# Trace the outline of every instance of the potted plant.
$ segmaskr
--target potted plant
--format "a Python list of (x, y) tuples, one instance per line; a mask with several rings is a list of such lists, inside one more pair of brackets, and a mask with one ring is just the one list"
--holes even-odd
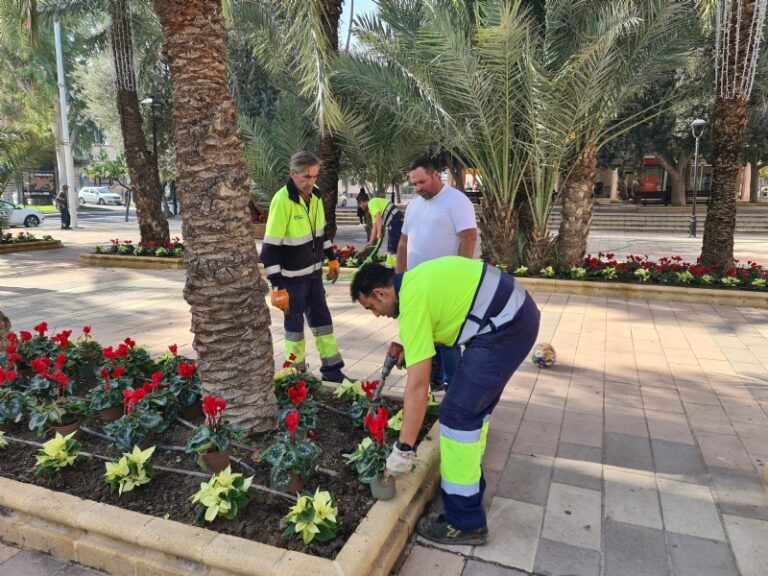
[(124, 342), (116, 347), (109, 346), (103, 349), (103, 358), (106, 360), (111, 360), (114, 366), (122, 366), (126, 369), (126, 373), (135, 380), (140, 380), (153, 372), (155, 365), (146, 349), (140, 346), (137, 346), (135, 341), (130, 338), (125, 338)]
[(202, 401), (205, 423), (197, 428), (187, 442), (186, 451), (192, 453), (197, 453), (202, 468), (215, 473), (225, 469), (229, 466), (229, 457), (228, 450), (233, 442), (239, 442), (243, 440), (243, 430), (238, 424), (233, 424), (223, 421), (223, 412), (227, 405), (225, 400), (208, 394)]
[(277, 434), (276, 442), (267, 448), (262, 454), (262, 458), (268, 462), (271, 466), (270, 480), (273, 487), (292, 493), (300, 492), (305, 482), (315, 469), (316, 461), (322, 451), (310, 438), (297, 439), (296, 433), (300, 418), (299, 412), (294, 408), (282, 421), (288, 431)]
[(18, 368), (21, 374), (30, 379), (34, 374), (31, 364), (32, 360), (42, 357), (47, 357), (56, 353), (58, 345), (45, 335), (48, 329), (47, 323), (41, 322), (33, 328), (38, 333), (34, 335), (28, 331), (20, 330), (16, 339), (14, 332), (8, 335), (9, 339), (13, 333), (13, 335), (19, 357)]
[(296, 434), (299, 438), (303, 438), (310, 430), (314, 430), (317, 426), (317, 415), (319, 407), (317, 403), (309, 394), (309, 390), (304, 379), (300, 379), (294, 386), (287, 388), (286, 393), (289, 401), (280, 406), (277, 416), (278, 422), (285, 422), (285, 418), (295, 409), (299, 414), (299, 421), (296, 427)]
[(97, 383), (88, 393), (89, 406), (92, 412), (98, 412), (102, 421), (106, 423), (115, 421), (123, 415), (123, 392), (128, 389), (132, 379), (126, 375), (125, 367), (119, 366), (113, 368), (111, 372), (107, 367), (102, 368), (97, 379)]
[(150, 439), (153, 429), (162, 423), (162, 417), (143, 406), (126, 406), (126, 413), (120, 418), (105, 425), (104, 432), (113, 438), (117, 447), (124, 451), (131, 451), (134, 446), (145, 447)]
[(246, 478), (241, 473), (232, 473), (230, 466), (217, 473), (206, 483), (201, 483), (201, 489), (191, 497), (192, 502), (198, 505), (198, 519), (203, 519), (207, 522), (211, 522), (217, 518), (234, 519), (239, 511), (249, 502), (252, 496), (250, 488), (253, 480), (253, 476)]
[(369, 436), (362, 441), (354, 452), (350, 454), (344, 454), (347, 464), (354, 465), (360, 481), (370, 486), (373, 497), (382, 500), (391, 499), (395, 493), (395, 477), (385, 476), (386, 462), (390, 452), (385, 436), (388, 423), (388, 413), (385, 407), (380, 407), (376, 412), (365, 416), (365, 426), (369, 432)]
[(284, 536), (296, 535), (300, 536), (305, 545), (309, 544), (315, 539), (321, 542), (327, 542), (335, 538), (341, 526), (337, 520), (338, 510), (334, 499), (328, 491), (322, 491), (318, 488), (314, 495), (301, 495), (296, 503), (284, 518), (286, 526)]
[(74, 365), (77, 371), (78, 381), (87, 385), (91, 385), (95, 383), (96, 369), (102, 359), (103, 349), (96, 339), (91, 336), (91, 327), (86, 325), (83, 329), (83, 336), (77, 340), (70, 350), (68, 354)]
[(9, 387), (0, 387), (0, 430), (5, 431), (9, 431), (22, 420), (26, 404), (26, 400), (23, 394), (19, 391)]
[(85, 402), (70, 396), (70, 378), (61, 371), (67, 360), (66, 354), (59, 354), (52, 367), (50, 358), (38, 358), (31, 361), (31, 367), (37, 373), (31, 380), (26, 393), (39, 402), (33, 409), (30, 416), (29, 429), (36, 431), (39, 436), (44, 435), (46, 429), (49, 425), (54, 431), (65, 436), (75, 431), (75, 438), (80, 435), (80, 423), (87, 413), (87, 406)]
[(188, 420), (195, 420), (203, 415), (202, 408), (202, 386), (200, 377), (195, 362), (181, 357), (176, 357), (175, 370), (171, 375), (167, 375), (169, 386), (175, 397), (180, 409), (181, 416)]

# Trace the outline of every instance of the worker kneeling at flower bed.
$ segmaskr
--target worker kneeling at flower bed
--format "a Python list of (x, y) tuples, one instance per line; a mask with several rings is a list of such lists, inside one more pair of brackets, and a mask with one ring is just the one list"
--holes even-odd
[(351, 284), (351, 298), (378, 316), (398, 318), (400, 338), (404, 346), (408, 375), (404, 398), (404, 415), (400, 434), (387, 461), (387, 470), (394, 475), (410, 472), (413, 466), (416, 439), (426, 411), (432, 358), (436, 344), (464, 344), (465, 351), (440, 407), (441, 494), (445, 511), (444, 515), (422, 518), (417, 527), (419, 535), (439, 543), (478, 545), (486, 543), (488, 533), (482, 500), (485, 484), (481, 468), (490, 417), (510, 377), (527, 357), (536, 340), (540, 316), (537, 306), (523, 286), (512, 277), (484, 263), (455, 256), (448, 256), (424, 262), (401, 275), (377, 263), (363, 266)]

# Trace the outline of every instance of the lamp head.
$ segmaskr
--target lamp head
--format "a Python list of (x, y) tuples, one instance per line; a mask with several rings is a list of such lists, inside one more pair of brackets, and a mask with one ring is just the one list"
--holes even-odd
[(694, 138), (699, 138), (702, 136), (706, 123), (703, 119), (698, 118), (693, 120), (691, 124), (692, 131)]

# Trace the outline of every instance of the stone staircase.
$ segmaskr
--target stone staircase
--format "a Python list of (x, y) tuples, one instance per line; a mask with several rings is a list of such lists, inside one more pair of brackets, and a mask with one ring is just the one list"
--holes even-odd
[[(638, 206), (630, 204), (611, 205), (597, 204), (593, 213), (591, 230), (600, 231), (637, 232), (687, 233), (689, 228), (691, 207)], [(768, 234), (768, 204), (763, 205), (738, 205), (737, 212), (736, 233)], [(336, 213), (338, 226), (359, 225), (355, 209), (339, 208)], [(703, 234), (707, 206), (699, 205), (697, 209), (698, 230)], [(559, 226), (561, 216), (560, 209), (556, 208), (551, 214), (549, 224), (550, 229), (556, 230)]]

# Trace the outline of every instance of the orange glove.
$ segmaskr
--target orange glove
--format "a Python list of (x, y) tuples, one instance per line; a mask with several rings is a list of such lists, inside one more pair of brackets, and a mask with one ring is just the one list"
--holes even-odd
[(329, 261), (328, 266), (328, 270), (327, 274), (326, 279), (334, 283), (336, 282), (339, 276), (340, 266), (338, 260), (333, 260)]
[(275, 307), (287, 313), (289, 309), (289, 295), (286, 289), (281, 289), (279, 290), (273, 290), (271, 294), (271, 304)]

